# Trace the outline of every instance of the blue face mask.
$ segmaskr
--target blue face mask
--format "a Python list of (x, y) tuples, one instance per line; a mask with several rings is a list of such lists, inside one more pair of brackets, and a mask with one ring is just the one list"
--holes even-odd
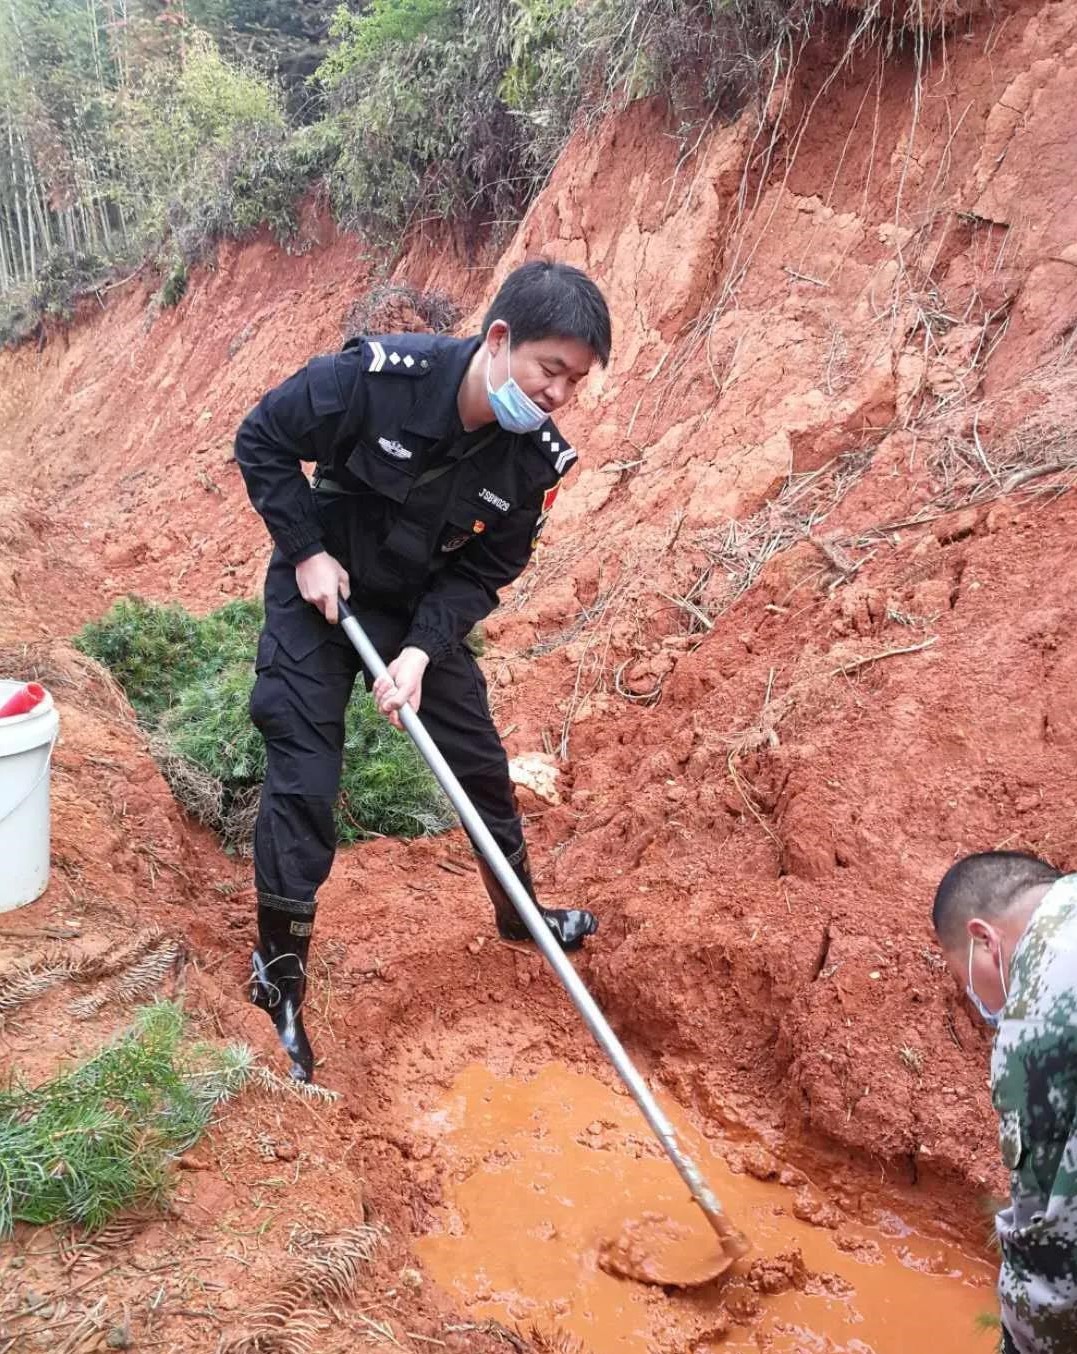
[(491, 387), (490, 374), (492, 355), (488, 353), (486, 384), (489, 403), (497, 421), (506, 431), (522, 434), (537, 431), (549, 416), (520, 388), (511, 375), (511, 348), (506, 335), (508, 363), (508, 379), (495, 390)]
[[(988, 1026), (994, 1029), (998, 1029), (1001, 1022), (1002, 1008), (997, 1011), (993, 1012), (985, 1005), (974, 989), (972, 977), (972, 963), (975, 941), (970, 938), (970, 942), (968, 958), (968, 980), (966, 991), (968, 998)], [(1000, 953), (999, 960), (999, 975), (1005, 1001), (1008, 996), (1007, 987)]]

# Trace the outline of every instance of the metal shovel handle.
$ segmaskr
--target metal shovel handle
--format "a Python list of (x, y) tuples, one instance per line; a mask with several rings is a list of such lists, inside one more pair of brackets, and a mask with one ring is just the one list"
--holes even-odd
[[(719, 1238), (727, 1254), (734, 1258), (746, 1253), (750, 1243), (730, 1221), (691, 1157), (681, 1147), (674, 1127), (660, 1107), (622, 1045), (553, 935), (443, 756), (414, 710), (406, 705), (400, 711), (401, 722), (456, 811), (473, 842), (489, 864), (533, 938), (603, 1052), (608, 1057), (659, 1142)], [(342, 627), (374, 680), (388, 675), (386, 666), (345, 601), (337, 599)]]

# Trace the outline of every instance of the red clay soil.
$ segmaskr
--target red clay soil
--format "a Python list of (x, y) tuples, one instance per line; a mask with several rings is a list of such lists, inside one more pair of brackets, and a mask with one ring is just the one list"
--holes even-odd
[[(1041, 471), (1072, 456), (1077, 268), (1073, 242), (1077, 5), (1007, 4), (933, 40), (919, 72), (911, 39), (890, 51), (837, 27), (807, 50), (754, 114), (710, 131), (683, 163), (658, 102), (641, 102), (570, 147), (505, 254), (477, 266), (439, 239), (415, 241), (394, 275), (477, 308), (506, 269), (541, 247), (593, 269), (617, 315), (616, 355), (564, 423), (582, 455), (534, 564), (489, 626), (488, 675), (511, 752), (560, 755), (562, 805), (527, 804), (542, 893), (552, 904), (593, 906), (604, 925), (579, 967), (630, 1046), (711, 1136), (755, 1135), (811, 1168), (829, 1203), (859, 1217), (882, 1207), (946, 1219), (952, 1235), (979, 1236), (979, 1196), (1002, 1184), (985, 1078), (988, 1040), (940, 964), (927, 917), (934, 882), (960, 852), (1009, 844), (1077, 864), (1072, 768), (1077, 750), (1077, 514), (1067, 474)], [(98, 948), (155, 923), (186, 942), (186, 1001), (202, 1031), (247, 1040), (275, 1061), (268, 1023), (243, 1002), (253, 923), (247, 870), (178, 812), (122, 702), (64, 641), (126, 591), (205, 610), (258, 589), (269, 552), (230, 453), (236, 423), (262, 390), (339, 341), (346, 308), (373, 284), (369, 254), (310, 210), (296, 252), (260, 240), (223, 246), (174, 311), (157, 310), (146, 275), (114, 288), (42, 347), (0, 354), (2, 673), (41, 673), (59, 701), (63, 732), (54, 770), (54, 880), (42, 902), (3, 921), (3, 966), (42, 947), (47, 926), (80, 931), (62, 944)], [(496, 944), (466, 846), (457, 833), (432, 841), (371, 844), (343, 853), (322, 898), (311, 1020), (331, 1106), (254, 1093), (234, 1104), (183, 1172), (174, 1215), (115, 1243), (93, 1294), (107, 1297), (108, 1319), (173, 1349), (208, 1349), (274, 1291), (293, 1224), (328, 1232), (371, 1214), (390, 1230), (369, 1286), (371, 1318), (454, 1349), (504, 1349), (497, 1337), (460, 1331), (407, 1249), (441, 1199), (436, 1144), (410, 1134), (401, 1097), (438, 1093), (469, 1060), (525, 1073), (550, 1056), (592, 1057), (539, 959)], [(74, 1023), (59, 989), (7, 1017), (0, 1057), (32, 1077), (120, 1025), (122, 1011)], [(27, 1231), (19, 1285), (47, 1296), (67, 1283), (64, 1257)], [(354, 1349), (362, 1324), (320, 1333), (317, 1349)]]

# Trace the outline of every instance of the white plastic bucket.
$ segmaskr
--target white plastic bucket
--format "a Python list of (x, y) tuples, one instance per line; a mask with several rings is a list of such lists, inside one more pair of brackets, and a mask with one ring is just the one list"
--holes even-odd
[[(0, 913), (31, 903), (43, 893), (49, 881), (50, 849), (50, 766), (60, 721), (49, 693), (31, 712), (0, 719)], [(25, 685), (21, 682), (0, 679), (0, 705)]]

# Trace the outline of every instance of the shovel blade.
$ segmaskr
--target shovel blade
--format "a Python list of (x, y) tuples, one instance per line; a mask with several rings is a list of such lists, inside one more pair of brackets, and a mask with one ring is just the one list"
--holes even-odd
[(616, 1237), (604, 1241), (600, 1246), (598, 1264), (606, 1273), (649, 1285), (680, 1288), (694, 1288), (715, 1282), (734, 1264), (734, 1258), (724, 1252), (713, 1233), (690, 1227), (663, 1214), (645, 1213), (639, 1218), (626, 1222)]

